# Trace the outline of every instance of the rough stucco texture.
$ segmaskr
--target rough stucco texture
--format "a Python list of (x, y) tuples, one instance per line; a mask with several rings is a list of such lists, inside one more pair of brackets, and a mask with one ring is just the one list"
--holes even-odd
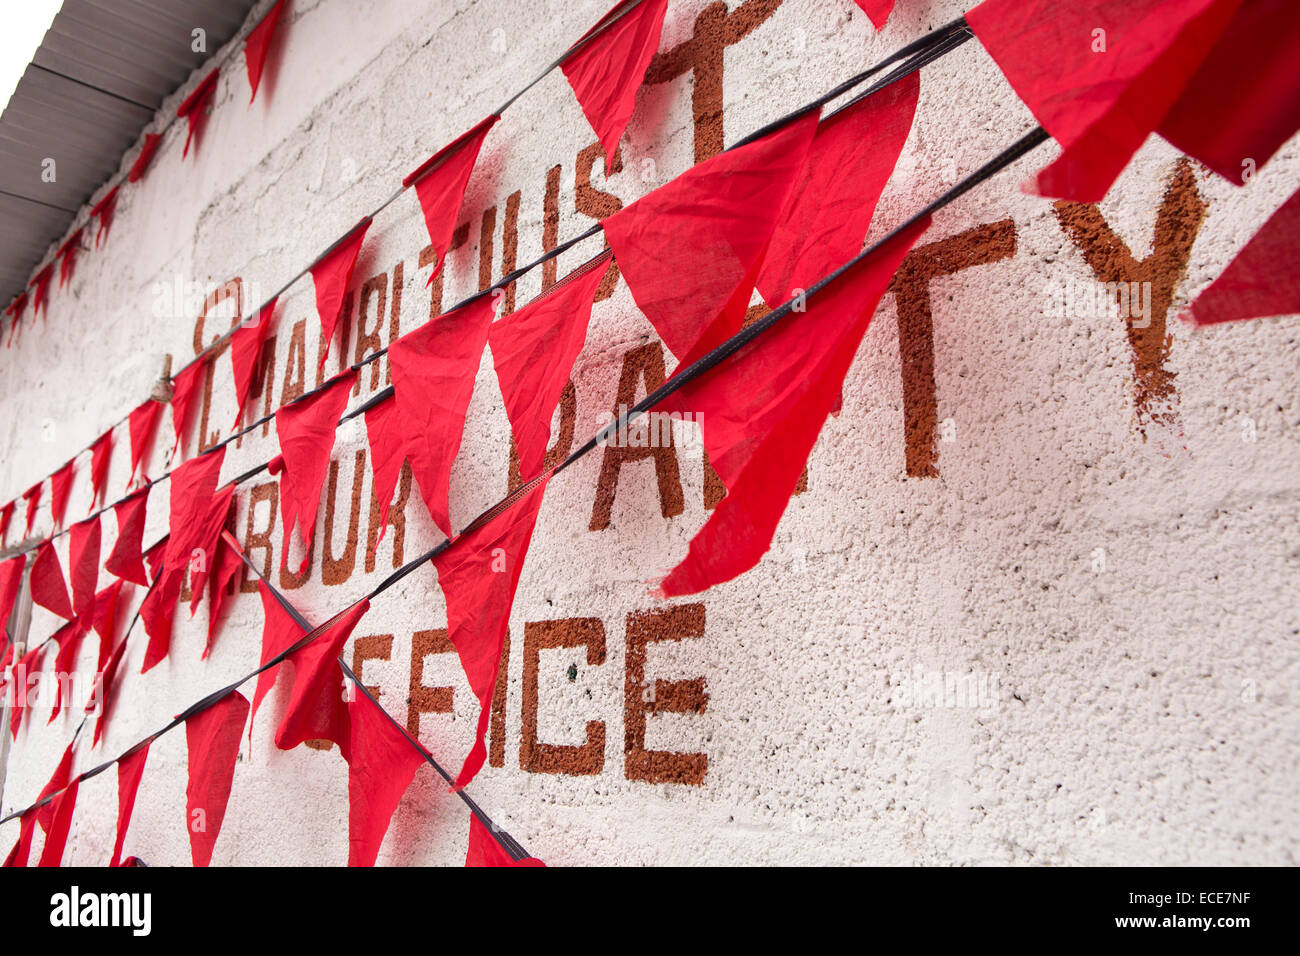
[[(1300, 407), (1295, 386), (1300, 330), (1292, 316), (1194, 332), (1175, 318), (1300, 180), (1300, 150), (1293, 141), (1245, 188), (1229, 185), (1151, 140), (1099, 207), (1059, 207), (1017, 189), (1056, 149), (1049, 144), (943, 211), (881, 306), (845, 385), (843, 413), (827, 424), (766, 558), (751, 573), (697, 598), (660, 603), (646, 593), (705, 521), (708, 479), (689, 425), (679, 446), (624, 463), (602, 487), (602, 454), (590, 455), (550, 485), (515, 605), (490, 763), (470, 791), (530, 851), (551, 863), (1287, 864), (1297, 862), (1299, 737)], [(296, 1), (259, 100), (250, 107), (241, 54), (224, 73), (198, 154), (181, 163), (182, 127), (173, 125), (146, 181), (123, 193), (111, 236), (0, 360), (0, 501), (20, 494), (145, 398), (166, 352), (183, 361), (230, 324), (231, 312), (165, 299), (176, 283), (230, 284), (250, 309), (388, 194), (405, 173), (498, 105), (601, 15), (608, 0)], [(850, 0), (675, 0), (615, 170), (609, 170), (561, 74), (549, 76), (504, 114), (473, 176), (440, 293), (448, 305), (962, 11), (953, 0), (906, 0), (879, 35)], [(277, 751), (270, 738), (288, 692), (283, 679), (264, 705), (241, 757), (213, 864), (343, 864), (347, 854), (347, 771), (336, 751)], [(452, 768), (468, 749), (477, 705), (439, 633), (446, 615), (432, 568), (423, 568), (377, 600), (346, 651), (389, 711)], [(880, 235), (1034, 124), (985, 53), (972, 41), (924, 71), (916, 123), (870, 232)], [(415, 492), (367, 567), (372, 491), (361, 420), (340, 428), (307, 581), (287, 592), (310, 619), (321, 620), (369, 590), (393, 567), (396, 540), (407, 560), (439, 540)], [(179, 615), (170, 660), (142, 677), (143, 632), (132, 632), (121, 702), (99, 752), (80, 744), (78, 769), (118, 753), (203, 695), (257, 665), (262, 613), (256, 594), (240, 593), (209, 660), (200, 661), (207, 610)], [(413, 194), (379, 215), (359, 259), (345, 321), (349, 361), (430, 318), (426, 233)], [(621, 280), (597, 306), (568, 407), (575, 444), (593, 432), (624, 390), (638, 397), (672, 366)], [(457, 527), (507, 491), (510, 434), (489, 356), (484, 356), (450, 490)], [(153, 745), (125, 849), (155, 865), (187, 865), (185, 735), (171, 732)], [(464, 856), (469, 817), (432, 772), (421, 770), (395, 815), (379, 863), (458, 863)], [(280, 299), (270, 408), (314, 379), (319, 332), (311, 284), (302, 280)], [(32, 802), (57, 763), (76, 722), (34, 715), (10, 750), (3, 811)], [(1137, 330), (1113, 315), (1051, 315), (1048, 289), (1100, 280), (1152, 283), (1153, 325)], [(110, 856), (117, 810), (115, 773), (82, 786), (66, 861), (100, 865)], [(239, 489), (235, 532), (261, 562), (275, 485), (265, 474)], [(226, 354), (193, 431), (225, 435), (236, 412)], [(519, 306), (601, 248), (596, 237), (522, 279), (507, 305)], [(276, 454), (273, 428), (230, 448), (223, 475), (231, 478)], [(153, 494), (146, 543), (165, 532), (166, 490)], [(115, 496), (127, 483), (124, 429), (108, 480)], [(354, 406), (386, 382), (383, 361), (364, 372)], [(68, 514), (89, 507), (84, 457)], [(149, 471), (161, 472), (172, 434), (166, 417)], [(30, 638), (48, 637), (57, 621), (37, 608)], [(282, 531), (275, 514), (270, 558), (278, 569)], [(48, 491), (36, 530), (49, 532)], [(93, 670), (93, 638), (77, 664)]]

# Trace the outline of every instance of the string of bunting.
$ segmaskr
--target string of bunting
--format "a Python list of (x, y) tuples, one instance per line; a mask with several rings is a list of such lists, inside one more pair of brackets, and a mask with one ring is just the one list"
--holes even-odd
[[(882, 295), (933, 213), (1053, 137), (1062, 154), (1027, 185), (1038, 194), (1089, 202), (1099, 200), (1152, 131), (1234, 182), (1231, 159), (1246, 155), (1257, 170), (1300, 125), (1300, 98), (1273, 96), (1269, 74), (1300, 46), (1300, 18), (1272, 0), (1088, 0), (1061, 14), (1055, 5), (990, 1), (615, 213), (523, 271), (602, 231), (609, 247), (521, 309), (496, 323), (489, 292), (517, 279), (520, 269), (237, 434), (275, 418), (281, 455), (218, 488), (227, 439), (171, 471), (170, 534), (141, 555), (144, 504), (154, 481), (115, 504), (121, 529), (106, 568), (121, 570), (115, 591), (98, 592), (99, 516), (68, 528), (71, 598), (50, 539), (40, 542), (30, 569), (33, 600), (69, 622), (22, 660), (34, 664), (53, 641), (70, 661), (88, 629), (100, 631), (100, 665), (114, 670), (127, 641), (113, 645), (112, 616), (124, 582), (149, 584), (137, 616), (150, 636), (144, 670), (167, 657), (174, 606), (189, 574), (192, 613), (209, 586), (209, 649), (225, 589), (248, 559), (224, 528), (236, 484), (265, 469), (280, 476), (284, 568), (295, 529), (309, 547), (337, 425), (364, 413), (377, 501), (389, 502), (402, 465), (409, 462), (427, 509), (447, 539), (395, 571), (363, 598), (301, 637), (307, 621), (263, 579), (259, 581), (267, 621), (260, 669), (199, 702), (116, 760), (122, 780), (138, 784), (149, 742), (184, 722), (190, 747), (190, 803), (207, 807), (210, 837), (190, 838), (196, 865), (209, 861), (229, 793), (239, 738), (269, 686), (261, 677), (282, 660), (295, 658), (294, 687), (275, 739), (282, 750), (314, 738), (337, 743), (350, 768), (350, 861), (373, 862), (393, 811), (420, 762), (430, 762), (472, 809), (470, 859), (528, 862), (522, 847), (498, 832), (462, 791), (486, 761), (485, 735), (508, 616), (545, 491), (552, 477), (654, 408), (702, 413), (701, 437), (727, 493), (655, 592), (664, 597), (696, 593), (746, 572), (762, 558), (826, 419), (839, 406), (841, 386)], [(365, 692), (343, 703), (336, 689), (354, 676), (338, 655), (374, 597), (430, 561), (446, 600), (449, 637), (481, 707), (474, 743), (454, 779)], [(1041, 125), (863, 251), (860, 245), (913, 122), (921, 68), (976, 35)], [(585, 338), (595, 291), (611, 261), (617, 261), (635, 301), (679, 363), (670, 379), (556, 465), (545, 467), (550, 419)], [(658, 42), (666, 1), (621, 2), (543, 74), (561, 65), (608, 154), (631, 115), (630, 99)], [(489, 345), (526, 482), (453, 535), (447, 489), (483, 349)], [(1265, 273), (1294, 250), (1298, 214), (1293, 196), (1189, 310), (1196, 322), (1225, 321), (1296, 303), (1297, 283)], [(417, 190), (439, 270), (475, 159), (500, 110), (416, 169), (381, 210), (409, 187)], [(48, 832), (42, 862), (60, 860), (77, 792), (71, 744), (38, 802), (1, 820), (20, 819), (20, 838), (8, 861), (25, 863), (35, 822)], [(373, 216), (367, 216), (312, 265), (326, 354), (351, 271)], [(394, 383), (345, 415), (348, 396), (361, 366), (388, 354)], [(179, 447), (202, 356), (176, 376), (173, 414)], [(0, 565), (0, 609), (6, 619), (27, 561), (22, 555)], [(258, 311), (258, 325), (232, 331), (232, 357), (265, 333), (279, 293)], [(51, 510), (60, 525), (72, 477), (72, 461), (51, 477)], [(897, 69), (823, 118), (821, 108), (895, 62)], [(637, 65), (630, 79), (608, 85), (610, 50)], [(1114, 55), (1099, 57), (1078, 40), (1094, 22)], [(755, 288), (772, 310), (747, 325), (745, 318)], [(485, 573), (493, 554), (506, 554), (508, 574)], [(254, 675), (260, 679), (251, 705), (236, 689)], [(28, 534), (40, 490), (28, 491)], [(188, 568), (194, 553), (216, 556), (199, 569)], [(116, 861), (130, 809), (122, 805)], [(859, 3), (887, 17), (892, 4)], [(139, 463), (132, 413), (132, 467)], [(1244, 309), (1226, 295), (1246, 290)], [(1244, 69), (1237, 88), (1223, 81)], [(0, 535), (13, 513), (0, 511)]]

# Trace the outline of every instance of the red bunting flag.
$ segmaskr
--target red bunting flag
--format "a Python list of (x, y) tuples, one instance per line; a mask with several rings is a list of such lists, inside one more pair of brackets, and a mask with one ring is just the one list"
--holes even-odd
[(70, 529), (69, 548), (69, 576), (71, 588), (73, 610), (85, 629), (89, 628), (94, 618), (101, 544), (101, 526), (98, 515), (76, 524)]
[(380, 526), (379, 533), (371, 550), (372, 555), (386, 532), (391, 503), (406, 455), (406, 445), (396, 401), (390, 398), (368, 409), (364, 414), (373, 478), (373, 493), (380, 510), (379, 520)]
[(347, 405), (357, 371), (349, 368), (311, 395), (282, 407), (276, 413), (276, 426), (281, 452), (271, 474), (281, 471), (279, 496), (284, 538), (281, 567), (286, 568), (293, 529), (297, 526), (306, 551), (300, 570), (304, 570), (308, 564), (322, 486), (335, 440), (338, 421)]
[(389, 351), (400, 428), (406, 444), (407, 455), (425, 504), (438, 527), (450, 538), (449, 481), (452, 464), (459, 450), (467, 411), (494, 310), (493, 298), (484, 295), (461, 307), (436, 318), (393, 342)]
[(453, 785), (458, 790), (470, 782), (484, 763), (486, 752), (484, 742), (510, 610), (547, 483), (543, 479), (512, 505), (489, 520), (456, 538), (448, 548), (433, 559), (447, 606), (448, 637), (456, 649), (471, 689), (481, 704), (474, 744)]
[[(26, 652), (17, 665), (19, 670), (29, 675), (39, 672), (43, 665), (43, 655), (47, 645), (40, 644)], [(30, 708), (26, 707), (10, 707), (10, 728), (12, 737), (16, 740), (23, 718)]]
[(28, 285), (34, 288), (32, 299), (32, 307), (33, 315), (41, 314), (43, 318), (48, 318), (48, 289), (52, 278), (54, 262), (50, 262), (42, 269)]
[(497, 376), (517, 446), (521, 476), (528, 480), (537, 475), (543, 467), (553, 413), (586, 337), (595, 293), (611, 262), (607, 254), (578, 269), (520, 310), (490, 326), (488, 337)]
[(236, 690), (214, 704), (188, 718), (185, 722), (188, 752), (187, 823), (194, 867), (208, 867), (222, 825), (231, 789), (240, 739), (249, 709), (248, 701)]
[(26, 559), (23, 554), (0, 562), (0, 637), (3, 637), (18, 594), (21, 588), (22, 578), (26, 565)]
[(611, 162), (623, 133), (634, 111), (636, 93), (658, 46), (668, 0), (621, 0), (574, 45), (573, 51), (564, 58), (562, 68), (589, 122), (603, 146), (607, 162)]
[(206, 643), (201, 658), (206, 659), (212, 649), (232, 582), (239, 570), (244, 566), (241, 554), (237, 547), (231, 543), (231, 539), (223, 536), (218, 541), (216, 548), (216, 563), (214, 572), (210, 576), (209, 593), (208, 626)]
[(11, 500), (0, 509), (0, 548), (7, 546), (7, 535), (15, 508), (16, 502)]
[(55, 527), (61, 527), (65, 516), (75, 470), (75, 459), (69, 461), (51, 476), (51, 510), (52, 522)]
[(1242, 0), (1078, 0), (1064, 5), (1051, 0), (986, 0), (967, 14), (967, 22), (1025, 104), (1062, 148), (1062, 155), (1029, 183), (1038, 195), (1097, 203), (1182, 94)]
[(757, 285), (765, 301), (774, 308), (811, 287), (814, 283), (859, 254), (879, 200), (911, 130), (919, 93), (919, 73), (914, 73), (824, 119), (817, 128), (804, 167), (791, 190), (758, 276)]
[(187, 118), (188, 127), (186, 139), (181, 159), (187, 158), (192, 139), (197, 147), (197, 140), (206, 124), (208, 109), (215, 91), (219, 75), (219, 69), (213, 69), (198, 85), (180, 105), (177, 110), (177, 118)]
[(123, 846), (132, 815), (137, 793), (152, 741), (150, 740), (118, 761), (118, 803), (117, 832), (112, 856), (109, 865), (114, 868), (120, 865)]
[(516, 861), (511, 857), (477, 816), (471, 813), (469, 840), (465, 863), (465, 867), (545, 867), (543, 861), (530, 857)]
[[(18, 839), (0, 867), (27, 867), (35, 823), (35, 811), (28, 811), (20, 816), (20, 830)], [(19, 709), (15, 709), (15, 713), (20, 713)]]
[(85, 227), (81, 227), (59, 248), (57, 253), (60, 263), (59, 289), (63, 288), (66, 282), (71, 280), (74, 272), (77, 255), (80, 250), (79, 242)]
[(1170, 112), (1162, 120), (1157, 131), (1172, 144), (1207, 165), (1234, 184), (1244, 185), (1300, 127), (1300, 72), (1293, 67), (1300, 54), (1300, 6), (1290, 0), (1253, 0), (1243, 3)]
[[(54, 773), (37, 797), (37, 802), (62, 790), (70, 783), (72, 772), (74, 742), (68, 744)], [(35, 811), (38, 822), (43, 830), (48, 834), (54, 817), (54, 808), (52, 803), (47, 803)]]
[(171, 400), (173, 423), (176, 438), (173, 453), (183, 445), (191, 409), (200, 392), (200, 388), (209, 358), (205, 355), (195, 359), (191, 364), (172, 377), (173, 395)]
[(52, 810), (51, 822), (39, 862), (39, 867), (57, 867), (61, 865), (69, 833), (80, 781), (79, 777), (70, 782), (48, 805)]
[[(62, 626), (51, 638), (58, 649), (55, 661), (55, 675), (73, 673), (76, 658), (80, 650), (87, 628), (81, 619), (76, 619)], [(56, 700), (46, 724), (52, 723), (62, 710), (64, 703), (65, 682), (58, 681), (56, 689)]]
[(255, 100), (266, 61), (270, 45), (283, 11), (284, 0), (278, 0), (262, 20), (248, 35), (245, 42), (245, 56), (247, 73), (251, 89), (250, 104)]
[(119, 578), (146, 587), (149, 581), (146, 575), (142, 557), (142, 539), (146, 518), (146, 511), (150, 486), (146, 486), (130, 496), (116, 503), (114, 507), (118, 528), (118, 532), (113, 549), (104, 565), (105, 569)]
[(33, 527), (41, 496), (43, 483), (39, 482), (27, 490), (22, 496), (26, 504), (24, 537), (30, 537)]
[(91, 472), (92, 493), (89, 510), (93, 511), (105, 487), (108, 469), (110, 462), (113, 439), (113, 434), (111, 429), (103, 434), (94, 444), (91, 449), (92, 453)]
[(220, 562), (219, 550), (222, 542), (221, 534), (230, 517), (234, 496), (234, 485), (232, 484), (216, 492), (212, 498), (208, 509), (197, 526), (188, 569), (191, 593), (190, 614), (194, 615), (210, 577), (220, 571)]
[(128, 181), (134, 183), (140, 180), (145, 174), (151, 163), (153, 157), (159, 146), (162, 134), (146, 133), (140, 152), (132, 166), (128, 176)]
[(701, 417), (701, 429), (710, 460), (729, 491), (691, 543), (687, 557), (661, 582), (661, 596), (692, 594), (734, 578), (753, 567), (765, 553), (824, 422), (839, 398), (841, 385), (880, 300), (909, 249), (929, 225), (928, 217), (889, 241), (809, 300), (806, 314), (792, 313), (711, 370), (671, 395), (658, 407), (668, 411), (690, 410)]
[(403, 188), (415, 187), (433, 249), (436, 255), (427, 286), (440, 271), (454, 232), (467, 184), (487, 133), (501, 117), (492, 115), (439, 151), (403, 179)]
[(211, 451), (185, 462), (173, 471), (170, 478), (170, 504), (169, 523), (170, 533), (165, 552), (164, 567), (169, 570), (183, 570), (196, 559), (206, 566), (212, 554), (207, 550), (213, 544), (206, 531), (208, 516), (213, 507), (226, 447), (222, 445)]
[(1196, 325), (1206, 325), (1238, 320), (1300, 313), (1300, 277), (1294, 265), (1297, 252), (1300, 248), (1300, 191), (1297, 191), (1272, 215), (1237, 254), (1218, 278), (1199, 295), (1182, 317)]
[(151, 399), (138, 406), (129, 415), (129, 430), (131, 454), (131, 470), (127, 484), (129, 488), (146, 453), (151, 446), (164, 405)]
[(344, 676), (337, 660), (356, 625), (369, 608), (369, 600), (364, 600), (342, 612), (320, 629), (317, 637), (286, 659), (294, 663), (293, 685), (285, 712), (275, 734), (275, 745), (282, 750), (292, 749), (307, 740), (322, 739), (338, 744), (345, 760), (351, 760), (349, 711), (344, 692)]
[[(286, 651), (307, 633), (281, 605), (268, 585), (259, 577), (257, 584), (264, 612), (261, 656), (259, 666), (263, 666)], [(258, 673), (252, 704), (249, 726), (249, 741), (251, 747), (252, 722), (265, 695), (274, 687), (279, 665)]]
[(419, 767), (425, 762), (422, 754), (368, 695), (354, 688), (348, 709), (350, 728), (349, 791), (349, 866), (373, 866), (395, 810)]
[(271, 321), (277, 300), (274, 298), (259, 311), (256, 321), (241, 323), (231, 335), (231, 354), (236, 393), (237, 410), (235, 428), (239, 425), (263, 348), (271, 327)]
[(604, 220), (602, 226), (636, 303), (684, 366), (740, 329), (760, 264), (793, 184), (798, 177), (817, 127), (817, 111), (810, 111), (760, 139), (711, 158)]
[(167, 657), (170, 647), (175, 607), (183, 586), (184, 568), (161, 570), (161, 576), (155, 579), (141, 605), (139, 614), (149, 640), (142, 665), (141, 673), (147, 672)]
[(895, 4), (895, 0), (854, 0), (857, 4), (870, 19), (877, 30), (883, 29), (886, 24)]
[(311, 267), (322, 338), (325, 347), (321, 349), (318, 370), (324, 366), (343, 306), (344, 296), (365, 237), (372, 220), (368, 215), (345, 237), (337, 243)]
[(109, 191), (90, 211), (90, 216), (98, 218), (99, 222), (95, 238), (95, 244), (98, 249), (101, 239), (107, 237), (111, 228), (120, 188), (120, 184)]
[(96, 669), (97, 673), (103, 673), (116, 642), (121, 593), (127, 582), (121, 579), (115, 579), (109, 586), (96, 594), (94, 611), (91, 625), (100, 638), (100, 645)]
[(74, 613), (68, 595), (64, 577), (57, 554), (51, 541), (47, 539), (41, 543), (31, 569), (30, 578), (31, 595), (33, 602), (68, 620), (73, 619)]
[(6, 348), (12, 347), (13, 342), (20, 325), (20, 320), (28, 300), (27, 292), (21, 292), (5, 310), (5, 314), (11, 318), (10, 331), (6, 343)]
[[(114, 648), (102, 670), (103, 678), (98, 702), (100, 708), (92, 740), (92, 748), (97, 746), (104, 730), (108, 724), (113, 703), (116, 698), (115, 690), (118, 676), (128, 641), (124, 638)], [(92, 700), (87, 706), (86, 713), (93, 716), (96, 701)]]

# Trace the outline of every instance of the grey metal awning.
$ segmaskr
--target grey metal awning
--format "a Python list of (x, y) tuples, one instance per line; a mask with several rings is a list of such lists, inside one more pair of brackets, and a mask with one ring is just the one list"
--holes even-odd
[[(0, 309), (7, 305), (24, 287), (52, 244), (66, 232), (81, 207), (118, 169), (122, 154), (132, 146), (164, 100), (236, 33), (257, 0), (65, 0), (0, 118)], [(53, 157), (57, 165), (57, 182), (47, 183), (41, 180), (42, 159)], [(191, 36), (195, 27), (206, 30), (206, 53), (191, 52)]]

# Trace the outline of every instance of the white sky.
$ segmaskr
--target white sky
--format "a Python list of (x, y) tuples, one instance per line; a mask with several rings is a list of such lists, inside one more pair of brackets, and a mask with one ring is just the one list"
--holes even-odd
[(10, 0), (4, 12), (4, 28), (0, 33), (0, 112), (6, 106), (13, 92), (62, 4), (62, 0)]

